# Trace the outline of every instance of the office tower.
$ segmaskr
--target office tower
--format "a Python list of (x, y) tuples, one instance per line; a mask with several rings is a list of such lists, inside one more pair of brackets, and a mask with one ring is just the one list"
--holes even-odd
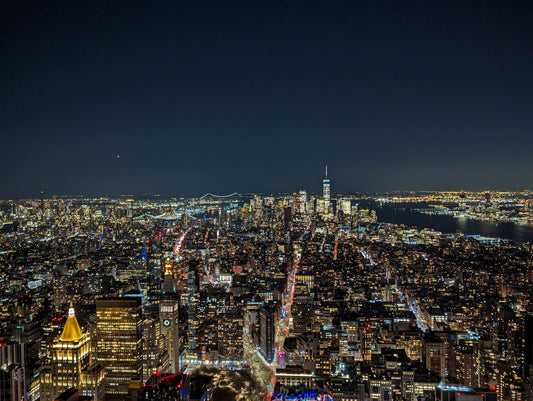
[(179, 371), (179, 357), (180, 353), (179, 340), (179, 321), (178, 317), (179, 309), (179, 302), (176, 287), (172, 263), (170, 260), (166, 260), (165, 269), (161, 295), (160, 306), (161, 343), (164, 351), (168, 354), (168, 366), (164, 367), (163, 371), (175, 373)]
[(76, 318), (72, 303), (70, 303), (67, 320), (60, 336), (54, 340), (51, 349), (51, 360), (49, 365), (44, 366), (41, 370), (41, 376), (40, 401), (47, 401), (55, 399), (66, 390), (73, 388), (77, 389), (81, 395), (87, 396), (92, 395), (96, 401), (103, 400), (104, 394), (104, 371), (102, 367), (91, 363), (91, 339), (88, 333), (83, 334)]
[(325, 204), (329, 206), (330, 202), (330, 181), (328, 177), (328, 170), (326, 165), (325, 170), (325, 177), (323, 180), (323, 197)]
[(306, 204), (306, 212), (309, 214), (311, 214), (315, 212), (315, 199), (314, 197), (310, 197), (312, 198), (308, 200)]
[(351, 200), (349, 199), (342, 199), (344, 200), (340, 200), (338, 209), (342, 211), (344, 215), (351, 215)]
[(299, 193), (299, 211), (301, 214), (305, 214), (306, 213), (307, 199), (307, 192), (303, 190), (302, 189)]
[(321, 215), (325, 214), (327, 211), (326, 207), (325, 206), (325, 202), (323, 198), (318, 198), (316, 201), (316, 212)]
[(144, 245), (143, 253), (143, 257), (145, 261), (147, 276), (148, 274), (148, 303), (152, 304), (156, 304), (159, 302), (161, 293), (161, 282), (163, 253), (162, 246), (162, 239), (156, 240), (155, 239)]
[(146, 382), (152, 375), (161, 370), (161, 367), (168, 363), (168, 354), (162, 354), (163, 344), (162, 346), (160, 312), (159, 305), (151, 305), (146, 308), (150, 310), (147, 314), (145, 311), (143, 318), (143, 340), (142, 383)]
[(96, 313), (97, 317), (96, 326), (97, 347), (96, 354), (97, 360), (106, 370), (105, 390), (106, 396), (112, 398), (127, 394), (130, 379), (141, 379), (142, 364), (141, 360), (142, 350), (142, 320), (141, 299), (137, 297), (107, 297), (96, 300)]
[(0, 399), (7, 401), (17, 401), (22, 400), (27, 390), (28, 383), (26, 382), (27, 368), (26, 348), (27, 344), (22, 343), (0, 342)]
[(188, 342), (186, 354), (186, 358), (189, 363), (195, 363), (199, 360), (198, 343), (198, 333), (199, 319), (198, 314), (199, 296), (199, 279), (197, 270), (198, 268), (199, 262), (195, 260), (191, 260), (188, 265), (187, 276), (187, 288), (188, 328)]
[(244, 315), (240, 304), (235, 302), (235, 298), (231, 297), (226, 305), (226, 313), (220, 316), (219, 322), (218, 345), (218, 352), (227, 360), (237, 361), (242, 360), (243, 354), (243, 339)]
[(229, 221), (229, 213), (226, 207), (220, 207), (219, 212), (219, 226), (222, 227), (226, 226)]
[(289, 206), (285, 206), (283, 210), (283, 215), (284, 227), (287, 231), (288, 230), (292, 229), (292, 208)]
[(323, 180), (323, 199), (321, 204), (317, 203), (317, 208), (319, 213), (321, 212), (325, 215), (331, 217), (332, 213), (331, 197), (330, 190), (330, 181), (328, 177), (328, 170), (326, 165), (325, 172), (325, 177)]
[(260, 345), (259, 335), (260, 337), (259, 311), (263, 303), (262, 299), (258, 299), (256, 300), (252, 300), (247, 302), (246, 309), (244, 316), (244, 330), (247, 335), (247, 341), (252, 343), (256, 346)]
[(261, 352), (267, 361), (272, 362), (275, 357), (275, 335), (279, 317), (279, 308), (277, 304), (272, 302), (270, 302), (260, 307), (259, 312), (259, 343)]

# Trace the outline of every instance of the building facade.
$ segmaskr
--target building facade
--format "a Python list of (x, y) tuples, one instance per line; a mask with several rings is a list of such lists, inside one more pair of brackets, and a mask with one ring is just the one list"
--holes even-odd
[(96, 299), (96, 313), (97, 317), (96, 326), (97, 345), (96, 354), (96, 359), (105, 369), (106, 376), (105, 385), (105, 393), (108, 398), (119, 397), (128, 393), (129, 382), (133, 379), (140, 379), (142, 375), (142, 319), (141, 300), (137, 297), (109, 297)]

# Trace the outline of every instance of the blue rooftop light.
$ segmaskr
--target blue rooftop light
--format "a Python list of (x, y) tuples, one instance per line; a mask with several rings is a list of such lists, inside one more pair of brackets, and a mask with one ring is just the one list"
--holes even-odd
[(446, 384), (442, 380), (437, 387), (439, 389), (443, 391), (448, 391), (467, 392), (474, 392), (474, 389), (470, 387), (466, 386), (458, 386)]

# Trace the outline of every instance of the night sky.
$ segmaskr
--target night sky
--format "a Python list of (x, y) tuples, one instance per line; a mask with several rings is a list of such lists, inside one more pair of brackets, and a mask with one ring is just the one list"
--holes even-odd
[(302, 1), (184, 1), (166, 2), (104, 1), (35, 1), (13, 0), (0, 3), (0, 198), (38, 197), (41, 189), (50, 194), (116, 195), (149, 193), (199, 195), (206, 193), (307, 191), (320, 192), (324, 165), (328, 163), (333, 192), (358, 192), (415, 189), (533, 189), (533, 3), (508, 1)]

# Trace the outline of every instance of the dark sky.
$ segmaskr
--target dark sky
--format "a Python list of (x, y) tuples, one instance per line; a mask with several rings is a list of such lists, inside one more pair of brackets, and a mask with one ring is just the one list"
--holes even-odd
[(0, 198), (36, 196), (42, 188), (49, 194), (110, 194), (156, 192), (168, 194), (188, 194), (244, 192), (320, 191), (324, 164), (328, 163), (333, 192), (358, 192), (409, 189), (531, 189), (533, 181), (533, 3), (508, 1), (301, 1), (177, 1), (173, 2), (127, 1), (12, 1), (2, 1), (0, 12)]

